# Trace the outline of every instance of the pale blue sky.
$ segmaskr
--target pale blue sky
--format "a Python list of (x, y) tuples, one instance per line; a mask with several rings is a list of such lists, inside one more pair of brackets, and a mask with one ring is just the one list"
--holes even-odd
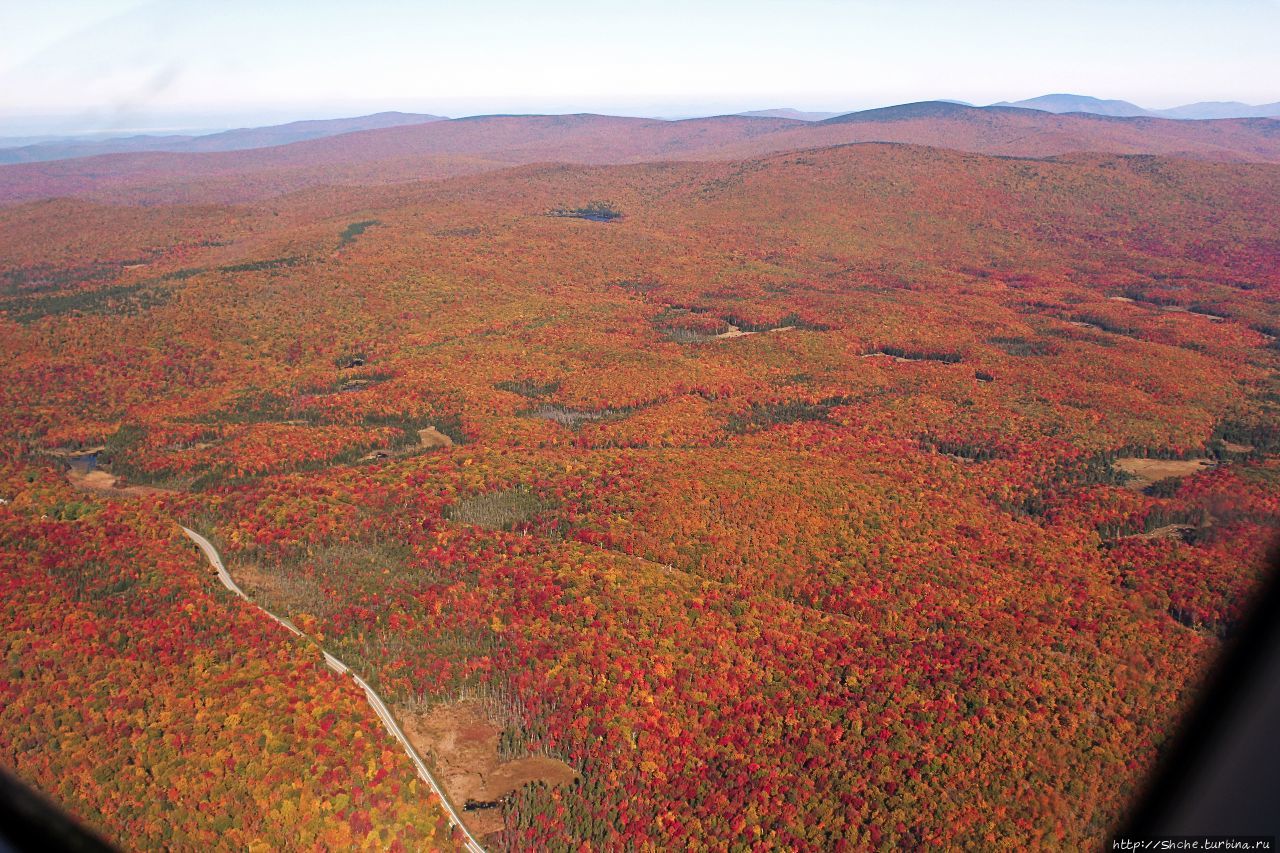
[(464, 0), (452, 2), (281, 0), (49, 0), (0, 3), (0, 136), (80, 124), (77, 129), (217, 125), (356, 114), (388, 108), (458, 115), (492, 112), (600, 112), (655, 115), (689, 115), (783, 106), (836, 111), (932, 98), (952, 98), (984, 103), (1061, 91), (1124, 99), (1155, 109), (1198, 100), (1280, 101), (1280, 0), (1079, 0), (1075, 2), (902, 0), (693, 0), (648, 2), (607, 0)]

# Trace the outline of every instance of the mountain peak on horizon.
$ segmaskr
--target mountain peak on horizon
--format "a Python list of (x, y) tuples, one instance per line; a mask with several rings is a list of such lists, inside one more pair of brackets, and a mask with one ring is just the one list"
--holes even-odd
[(789, 107), (781, 107), (767, 109), (742, 112), (735, 114), (742, 117), (761, 118), (779, 118), (813, 122), (825, 120), (842, 114), (836, 111), (804, 111)]
[(946, 118), (967, 115), (979, 114), (993, 107), (978, 107), (957, 101), (947, 100), (928, 100), (845, 113), (825, 120), (821, 124), (833, 124), (861, 122), (894, 121), (908, 119), (931, 118)]
[(1202, 120), (1248, 118), (1280, 118), (1280, 102), (1258, 105), (1252, 105), (1236, 101), (1202, 101), (1164, 109), (1152, 110), (1140, 107), (1130, 101), (1101, 99), (1086, 95), (1055, 93), (1013, 102), (1003, 101), (990, 106), (1035, 109), (1059, 114), (1075, 112), (1112, 117), (1149, 117), (1184, 120)]
[(1280, 102), (1257, 105), (1252, 105), (1236, 101), (1201, 101), (1164, 110), (1157, 111), (1159, 115), (1169, 118), (1186, 119), (1280, 118)]
[(1115, 99), (1100, 99), (1092, 96), (1064, 93), (1055, 93), (1013, 102), (999, 102), (990, 106), (1035, 109), (1053, 113), (1081, 112), (1104, 116), (1121, 117), (1154, 116), (1158, 114), (1127, 101)]

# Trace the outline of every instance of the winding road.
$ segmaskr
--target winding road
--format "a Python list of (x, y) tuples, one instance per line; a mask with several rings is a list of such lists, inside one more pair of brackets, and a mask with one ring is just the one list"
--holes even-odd
[[(363, 680), (338, 659), (321, 648), (324, 662), (339, 675), (350, 675), (365, 693), (367, 699), (387, 729), (402, 746), (414, 765), (420, 778), (424, 780), (436, 794), (449, 817), (451, 826), (457, 828), (464, 837), (464, 849), (473, 853), (484, 853), (483, 848), (469, 831), (448, 799), (443, 787), (432, 775), (421, 758), (407, 738), (380, 696)], [(219, 579), (226, 588), (261, 611), (295, 635), (320, 647), (307, 637), (290, 621), (274, 614), (252, 601), (236, 583), (227, 571), (216, 549), (205, 537), (183, 525), (182, 530), (199, 548), (216, 571)]]

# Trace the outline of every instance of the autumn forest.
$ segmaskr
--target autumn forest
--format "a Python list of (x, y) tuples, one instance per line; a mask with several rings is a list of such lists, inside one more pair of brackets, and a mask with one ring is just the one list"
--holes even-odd
[[(589, 116), (441, 120), (235, 153), (126, 154), (0, 167), (0, 763), (108, 839), (129, 849), (455, 849), (472, 836), (487, 850), (1087, 849), (1114, 829), (1245, 610), (1280, 522), (1280, 140), (1275, 119), (1174, 122), (919, 105), (835, 122), (729, 118), (663, 123)], [(445, 791), (432, 790), (352, 679), (324, 665), (324, 649), (376, 690)], [(249, 602), (226, 590), (181, 525), (208, 537)]]

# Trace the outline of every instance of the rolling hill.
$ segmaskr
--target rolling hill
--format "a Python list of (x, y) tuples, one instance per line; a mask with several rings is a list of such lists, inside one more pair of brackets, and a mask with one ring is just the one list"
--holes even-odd
[(1052, 113), (1009, 107), (972, 107), (950, 102), (926, 102), (845, 114), (818, 122), (733, 116), (673, 121), (591, 115), (545, 116), (484, 116), (362, 131), (267, 148), (213, 153), (145, 152), (0, 167), (0, 202), (75, 195), (149, 203), (246, 201), (271, 197), (311, 186), (393, 183), (469, 174), (537, 162), (604, 164), (664, 160), (725, 160), (785, 151), (853, 143), (884, 142), (925, 145), (1004, 156), (1041, 157), (1092, 151), (1140, 154), (1167, 154), (1225, 161), (1280, 162), (1280, 122), (1270, 119), (1183, 121), (1146, 117), (1124, 118)]
[[(422, 849), (438, 824), (415, 798), (404, 761), (307, 650), (227, 597), (175, 528), (178, 519), (218, 540), (228, 569), (249, 594), (357, 666), (414, 736), (439, 714), (465, 713), (494, 760), (563, 762), (573, 781), (495, 790), (487, 849), (810, 849), (1097, 848), (1156, 759), (1203, 672), (1239, 620), (1280, 520), (1276, 336), (1280, 334), (1280, 165), (1080, 151), (1038, 160), (884, 142), (783, 150), (733, 159), (574, 164), (527, 160), (558, 151), (601, 160), (676, 150), (721, 152), (750, 125), (770, 137), (971, 127), (1015, 134), (1026, 111), (958, 111), (927, 106), (813, 127), (764, 118), (662, 124), (588, 117), (492, 118), (371, 132), (236, 155), (165, 155), (181, 161), (259, 159), (337, 169), (342, 147), (394, 184), (308, 185), (261, 203), (170, 205), (55, 198), (0, 207), (0, 576), (3, 580), (0, 757), (124, 841), (138, 837), (275, 843), (290, 830), (327, 848), (390, 847), (370, 826), (400, 817), (402, 847)], [(97, 446), (104, 475), (144, 489), (89, 492), (64, 475), (62, 456)], [(480, 149), (485, 173), (410, 180), (400, 164)], [(223, 173), (226, 191), (250, 196), (271, 171)], [(246, 664), (266, 660), (272, 683), (227, 685)], [(1134, 127), (1128, 120), (1048, 117), (1068, 128)], [(605, 222), (567, 214), (596, 204), (619, 214)]]
[(296, 142), (365, 130), (420, 124), (442, 120), (440, 116), (394, 112), (384, 112), (370, 115), (350, 118), (299, 121), (281, 125), (238, 129), (196, 136), (157, 136), (147, 135), (92, 141), (67, 140), (0, 149), (0, 164), (38, 162), (119, 153), (155, 151), (176, 152), (205, 152), (232, 151), (290, 144)]

